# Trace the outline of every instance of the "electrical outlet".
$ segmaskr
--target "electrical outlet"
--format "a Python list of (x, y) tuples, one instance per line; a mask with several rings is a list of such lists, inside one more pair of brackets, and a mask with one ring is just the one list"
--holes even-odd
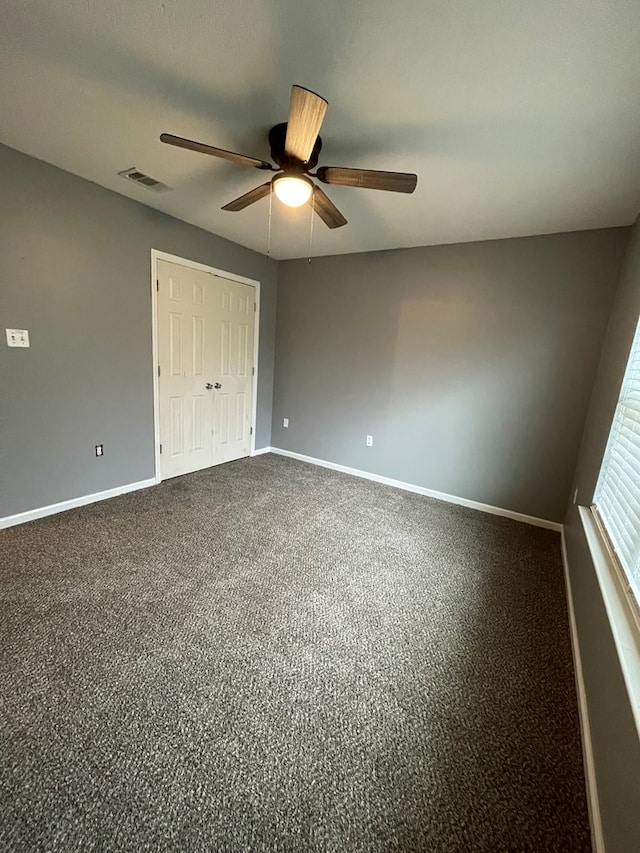
[(289, 419), (287, 418), (283, 418), (283, 426), (284, 428), (288, 428), (289, 426)]
[(372, 447), (373, 445), (373, 436), (371, 435), (367, 435), (366, 438), (366, 446), (368, 447)]
[(95, 451), (96, 457), (100, 457), (103, 456), (103, 444), (99, 444), (95, 446)]
[(578, 488), (576, 488), (574, 492), (573, 499), (573, 505), (575, 505), (577, 504), (578, 496)]

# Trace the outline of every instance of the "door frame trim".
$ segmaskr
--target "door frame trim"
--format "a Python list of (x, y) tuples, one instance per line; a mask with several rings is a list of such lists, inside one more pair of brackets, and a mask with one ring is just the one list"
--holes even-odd
[(159, 357), (158, 346), (159, 341), (158, 332), (157, 299), (158, 261), (165, 261), (208, 273), (253, 287), (255, 291), (255, 302), (256, 308), (254, 318), (253, 389), (250, 456), (254, 455), (255, 449), (257, 418), (257, 399), (259, 348), (260, 292), (260, 282), (228, 271), (212, 267), (201, 263), (152, 248), (151, 253), (151, 286), (153, 383), (154, 446), (155, 484), (161, 483), (160, 448), (159, 387), (158, 376)]

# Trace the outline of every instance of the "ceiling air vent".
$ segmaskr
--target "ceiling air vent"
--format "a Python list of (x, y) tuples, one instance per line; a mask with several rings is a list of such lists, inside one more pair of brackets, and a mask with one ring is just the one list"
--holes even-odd
[(154, 178), (142, 172), (135, 167), (131, 167), (118, 173), (121, 176), (156, 192), (170, 190), (170, 187)]

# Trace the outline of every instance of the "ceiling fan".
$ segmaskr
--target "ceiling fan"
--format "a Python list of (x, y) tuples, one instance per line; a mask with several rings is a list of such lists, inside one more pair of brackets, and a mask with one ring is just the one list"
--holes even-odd
[(272, 187), (277, 197), (287, 206), (296, 207), (311, 202), (314, 210), (330, 229), (345, 226), (348, 222), (324, 192), (311, 178), (317, 178), (321, 183), (406, 193), (413, 193), (417, 183), (416, 174), (326, 166), (311, 172), (317, 165), (322, 143), (319, 133), (328, 105), (327, 101), (308, 89), (294, 84), (292, 88), (288, 121), (271, 127), (269, 138), (272, 160), (277, 164), (277, 168), (267, 161), (254, 158), (162, 132), (160, 139), (164, 143), (229, 160), (237, 164), (277, 173), (272, 179), (223, 206), (222, 210), (239, 211), (269, 195)]

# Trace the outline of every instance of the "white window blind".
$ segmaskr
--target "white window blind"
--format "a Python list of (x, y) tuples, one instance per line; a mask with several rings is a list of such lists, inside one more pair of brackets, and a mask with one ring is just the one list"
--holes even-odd
[(640, 603), (640, 322), (636, 331), (596, 489), (594, 503), (621, 565), (627, 576), (636, 601)]

